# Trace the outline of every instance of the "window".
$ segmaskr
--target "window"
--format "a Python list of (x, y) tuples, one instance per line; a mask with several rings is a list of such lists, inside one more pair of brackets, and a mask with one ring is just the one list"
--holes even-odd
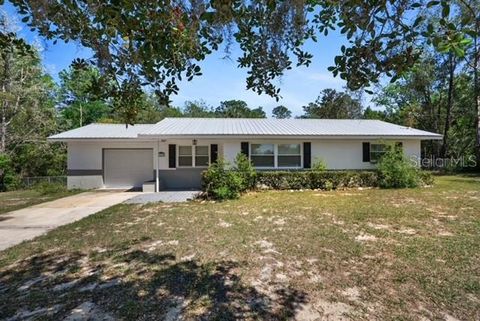
[(178, 149), (178, 165), (181, 167), (192, 167), (193, 165), (192, 158), (192, 146), (179, 146)]
[(302, 167), (301, 160), (301, 149), (300, 144), (279, 144), (278, 146), (277, 167)]
[(209, 164), (209, 147), (207, 146), (195, 146), (195, 165), (196, 167), (201, 166), (208, 166)]
[(178, 146), (178, 167), (207, 167), (209, 164), (209, 146)]
[(255, 167), (264, 168), (301, 168), (302, 166), (301, 144), (272, 144), (269, 143), (265, 144), (250, 144), (250, 160)]
[(383, 155), (387, 150), (387, 146), (383, 144), (370, 144), (370, 162), (373, 163), (377, 163)]
[(250, 157), (252, 162), (255, 167), (275, 167), (274, 144), (251, 144), (251, 155)]

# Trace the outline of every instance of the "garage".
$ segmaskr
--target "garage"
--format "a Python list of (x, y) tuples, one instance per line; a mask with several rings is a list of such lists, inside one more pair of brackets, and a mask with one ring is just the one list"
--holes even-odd
[(108, 188), (126, 188), (141, 187), (144, 182), (153, 179), (153, 149), (103, 149), (104, 163), (104, 185)]

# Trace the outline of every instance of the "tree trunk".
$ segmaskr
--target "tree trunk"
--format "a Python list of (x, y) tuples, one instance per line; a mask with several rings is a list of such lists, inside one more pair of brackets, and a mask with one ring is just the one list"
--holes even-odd
[[(476, 141), (476, 155), (477, 167), (480, 167), (480, 89), (479, 68), (480, 50), (478, 42), (478, 36), (474, 36), (474, 60), (473, 64), (474, 80), (474, 99), (476, 116), (475, 119)], [(480, 23), (476, 21), (476, 35), (480, 30)]]
[(6, 103), (4, 101), (2, 104), (2, 114), (0, 134), (1, 135), (0, 148), (0, 154), (1, 154), (5, 153), (6, 149), (6, 138), (7, 130), (6, 123), (6, 119), (5, 115), (6, 107), (5, 108)]
[[(436, 119), (437, 127), (435, 130), (436, 133), (439, 133), (440, 131), (441, 116), (442, 112), (443, 97), (443, 93), (440, 89), (439, 94), (439, 96), (437, 104)], [(435, 143), (434, 143), (436, 148), (435, 152), (436, 152), (435, 156), (439, 157), (441, 154), (441, 150), (442, 146), (440, 142), (439, 144), (439, 141), (435, 141)]]
[(448, 133), (450, 128), (451, 118), (451, 112), (453, 104), (454, 85), (454, 81), (456, 65), (456, 60), (452, 53), (450, 54), (448, 60), (449, 76), (447, 100), (446, 113), (445, 124), (443, 134), (443, 141), (441, 151), (441, 157), (445, 158), (448, 154)]
[(4, 64), (3, 69), (2, 94), (3, 97), (1, 113), (0, 136), (1, 136), (0, 141), (0, 153), (6, 153), (7, 135), (7, 113), (9, 109), (9, 101), (7, 96), (9, 89), (9, 83), (11, 79), (10, 71), (11, 55), (7, 49), (2, 55), (3, 62)]

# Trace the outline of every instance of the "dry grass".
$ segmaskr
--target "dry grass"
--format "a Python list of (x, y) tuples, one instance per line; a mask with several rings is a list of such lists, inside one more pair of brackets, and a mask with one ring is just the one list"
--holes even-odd
[(62, 191), (54, 193), (48, 194), (43, 194), (33, 189), (29, 189), (25, 190), (21, 190), (6, 192), (0, 192), (0, 215), (5, 213), (41, 203), (54, 200), (59, 198), (71, 195), (79, 191)]
[(234, 320), (471, 320), (480, 319), (480, 185), (479, 178), (439, 177), (434, 188), (403, 190), (358, 190), (323, 192), (265, 192), (248, 194), (239, 200), (221, 203), (195, 202), (181, 204), (119, 205), (75, 223), (58, 229), (45, 236), (0, 253), (0, 317), (23, 317), (29, 313), (52, 319), (59, 319), (70, 315), (75, 308), (107, 318), (158, 320)]

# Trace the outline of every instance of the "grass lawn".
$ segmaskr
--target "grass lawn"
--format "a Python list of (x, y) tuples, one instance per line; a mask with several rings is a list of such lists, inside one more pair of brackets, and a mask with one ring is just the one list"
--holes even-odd
[(28, 189), (26, 190), (20, 190), (8, 192), (0, 192), (0, 214), (23, 208), (67, 196), (72, 195), (78, 191), (61, 191), (53, 193), (43, 194), (33, 189)]
[(82, 313), (107, 319), (147, 320), (366, 320), (480, 320), (480, 178), (451, 176), (438, 178), (434, 188), (395, 190), (379, 190), (373, 189), (321, 192), (315, 191), (293, 192), (288, 191), (251, 193), (238, 200), (220, 203), (194, 202), (179, 204), (119, 205), (0, 253), (0, 318), (33, 316), (56, 320)]

